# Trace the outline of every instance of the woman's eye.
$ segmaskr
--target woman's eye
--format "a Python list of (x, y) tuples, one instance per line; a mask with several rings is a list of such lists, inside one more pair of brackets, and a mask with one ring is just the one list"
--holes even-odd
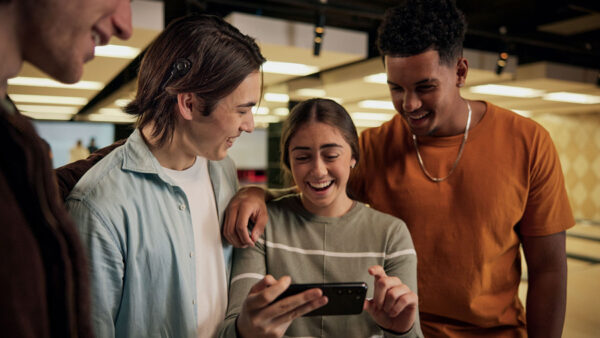
[(307, 156), (299, 156), (295, 157), (295, 160), (298, 161), (304, 161), (308, 160), (309, 157)]
[(328, 160), (334, 160), (338, 158), (339, 156), (339, 154), (328, 154), (330, 155), (325, 155), (325, 158)]

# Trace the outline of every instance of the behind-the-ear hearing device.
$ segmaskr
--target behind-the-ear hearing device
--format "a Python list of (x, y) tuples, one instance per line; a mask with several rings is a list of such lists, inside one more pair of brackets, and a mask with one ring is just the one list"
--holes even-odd
[(186, 58), (178, 58), (174, 62), (170, 73), (168, 77), (164, 82), (161, 87), (163, 90), (170, 81), (181, 78), (187, 74), (191, 68), (191, 62)]
[(170, 75), (171, 79), (181, 78), (182, 77), (190, 70), (191, 66), (191, 62), (186, 58), (178, 58), (174, 63)]

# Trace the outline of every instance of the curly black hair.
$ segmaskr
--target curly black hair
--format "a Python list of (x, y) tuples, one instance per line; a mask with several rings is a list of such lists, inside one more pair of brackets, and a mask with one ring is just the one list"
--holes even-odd
[(457, 7), (453, 0), (405, 0), (398, 6), (387, 10), (383, 21), (379, 28), (377, 44), (382, 57), (386, 55), (405, 57), (419, 54), (430, 49), (437, 50), (439, 54), (441, 63), (452, 64), (462, 55), (462, 48), (467, 25), (464, 15)]

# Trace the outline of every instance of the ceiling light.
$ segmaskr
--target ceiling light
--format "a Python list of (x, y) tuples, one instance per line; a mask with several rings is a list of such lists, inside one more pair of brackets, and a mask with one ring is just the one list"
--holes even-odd
[(312, 88), (303, 88), (295, 91), (295, 94), (299, 96), (308, 97), (322, 97), (326, 96), (326, 91), (322, 89)]
[(275, 123), (280, 121), (280, 119), (278, 116), (268, 115), (257, 115), (259, 116), (254, 116), (254, 122), (257, 123)]
[(122, 115), (133, 116), (126, 113), (121, 109), (119, 108), (102, 108), (98, 110), (98, 113), (102, 114), (111, 115)]
[(273, 73), (291, 75), (298, 75), (302, 76), (311, 74), (319, 71), (319, 68), (315, 66), (311, 66), (303, 64), (296, 63), (280, 62), (272, 61), (268, 61), (263, 64), (263, 71), (267, 73)]
[(128, 99), (118, 99), (114, 102), (116, 106), (120, 107), (124, 107), (128, 105), (132, 100)]
[(97, 122), (120, 123), (133, 123), (136, 121), (136, 117), (131, 115), (123, 116), (119, 115), (105, 114), (90, 114), (86, 116), (85, 115), (85, 120)]
[(585, 104), (600, 104), (600, 96), (594, 95), (579, 94), (575, 93), (563, 92), (553, 92), (555, 93), (550, 93), (543, 96), (544, 100), (564, 102), (572, 103)]
[(94, 51), (95, 56), (109, 57), (118, 58), (132, 59), (136, 57), (136, 56), (140, 54), (140, 49), (127, 46), (109, 44), (109, 45), (95, 47), (95, 53)]
[(17, 108), (22, 112), (44, 113), (65, 114), (69, 114), (73, 115), (77, 112), (79, 108), (75, 107), (61, 106), (56, 106), (34, 105), (24, 105), (16, 104)]
[(17, 77), (8, 80), (8, 85), (31, 86), (61, 88), (79, 89), (96, 90), (102, 89), (105, 85), (103, 83), (94, 81), (80, 81), (74, 84), (66, 84), (47, 78), (25, 77)]
[(14, 102), (36, 103), (53, 104), (57, 104), (80, 105), (84, 105), (89, 101), (85, 98), (81, 97), (53, 96), (49, 95), (38, 95), (16, 94), (10, 94), (9, 97)]
[(381, 109), (394, 110), (394, 106), (392, 101), (378, 100), (363, 100), (358, 103), (359, 107), (366, 108), (377, 109)]
[(275, 108), (273, 112), (277, 115), (281, 116), (285, 116), (289, 115), (289, 110), (288, 108), (280, 107), (279, 108)]
[(367, 82), (372, 83), (387, 84), (387, 74), (385, 73), (378, 73), (376, 74), (370, 75), (363, 78), (364, 81)]
[(383, 121), (387, 121), (391, 119), (394, 115), (394, 114), (379, 113), (363, 112), (356, 112), (351, 114), (352, 118), (356, 120), (362, 120)]
[(268, 107), (259, 107), (254, 106), (251, 110), (253, 114), (258, 115), (267, 115), (269, 112), (270, 111)]
[(98, 110), (98, 113), (90, 114), (82, 116), (82, 120), (86, 120), (98, 122), (121, 123), (131, 123), (136, 122), (137, 116), (125, 113), (121, 109), (117, 108), (102, 108)]
[(277, 93), (265, 93), (264, 97), (266, 101), (273, 102), (289, 102), (289, 97), (287, 94)]
[(48, 113), (30, 112), (22, 111), (21, 114), (30, 118), (37, 120), (64, 120), (66, 121), (71, 119), (73, 115), (74, 114), (68, 113)]
[(517, 97), (524, 98), (533, 98), (541, 96), (545, 93), (545, 91), (522, 87), (499, 85), (487, 84), (489, 85), (483, 85), (475, 86), (468, 89), (473, 93), (494, 95), (503, 96)]

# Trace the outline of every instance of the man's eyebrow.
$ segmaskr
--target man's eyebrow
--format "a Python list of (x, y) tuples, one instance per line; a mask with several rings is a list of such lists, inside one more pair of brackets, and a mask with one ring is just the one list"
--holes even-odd
[(251, 107), (256, 106), (256, 102), (246, 102), (248, 103), (244, 103), (237, 106), (237, 107), (242, 108), (247, 107)]
[[(438, 81), (437, 80), (436, 78), (427, 78), (416, 82), (415, 85), (419, 85), (425, 83)], [(393, 82), (388, 80), (388, 82), (387, 80), (388, 85), (397, 86), (395, 87), (400, 87), (399, 85)]]

